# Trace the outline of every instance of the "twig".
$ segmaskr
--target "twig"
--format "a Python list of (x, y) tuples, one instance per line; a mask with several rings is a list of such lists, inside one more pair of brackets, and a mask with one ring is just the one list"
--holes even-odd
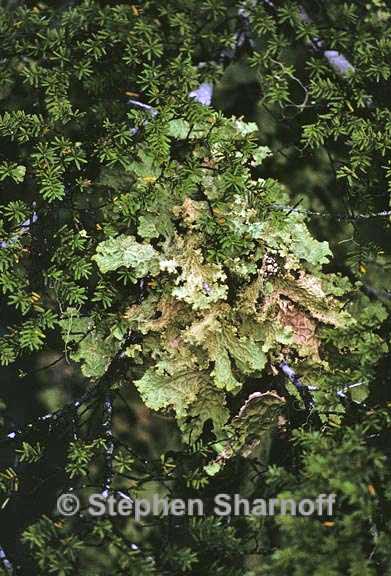
[(303, 384), (298, 376), (292, 368), (284, 361), (279, 364), (279, 367), (282, 371), (289, 379), (294, 385), (298, 391), (303, 400), (305, 407), (309, 410), (313, 408), (315, 404), (310, 391), (309, 387)]
[(153, 117), (157, 115), (159, 113), (156, 109), (149, 105), (133, 99), (129, 99), (127, 103), (133, 106), (138, 107), (148, 111)]
[(12, 575), (14, 572), (12, 563), (9, 561), (2, 547), (0, 545), (0, 561), (1, 563), (4, 567), (7, 572)]
[(41, 371), (51, 368), (56, 365), (62, 360), (65, 358), (65, 353), (63, 353), (55, 360), (43, 366), (37, 368), (25, 373), (23, 373), (23, 378), (27, 378), (26, 377)]
[(353, 221), (363, 219), (367, 219), (379, 217), (391, 217), (391, 210), (387, 211), (382, 211), (374, 213), (364, 214), (360, 213), (353, 216), (350, 216), (338, 213), (319, 212), (311, 210), (304, 209), (300, 209), (296, 208), (297, 204), (295, 206), (291, 207), (278, 204), (271, 204), (270, 207), (277, 210), (283, 211), (299, 213), (317, 216), (326, 217), (330, 217), (336, 220), (341, 221)]
[[(301, 380), (294, 370), (284, 361), (278, 365), (281, 370), (295, 386), (303, 400), (306, 408), (309, 409), (313, 409), (315, 405), (311, 392), (319, 390), (317, 386), (309, 386), (302, 384)], [(366, 381), (362, 381), (345, 386), (341, 389), (336, 391), (337, 397), (342, 401), (349, 400), (350, 398), (346, 393), (351, 389), (367, 383)], [(353, 400), (353, 403), (361, 406), (365, 406), (365, 404)]]
[(113, 465), (114, 445), (114, 441), (112, 428), (113, 420), (112, 422), (113, 412), (113, 399), (110, 391), (106, 396), (103, 408), (103, 420), (102, 425), (105, 437), (106, 437), (105, 464), (105, 479), (104, 481), (102, 495), (107, 498), (109, 494), (113, 476)]
[(29, 231), (31, 225), (35, 223), (38, 219), (38, 215), (35, 211), (35, 202), (33, 202), (33, 211), (32, 216), (21, 224), (14, 235), (7, 241), (0, 241), (0, 249), (6, 248), (11, 244), (15, 243), (21, 235)]
[(124, 340), (123, 344), (111, 362), (106, 372), (99, 381), (90, 385), (85, 393), (78, 399), (68, 404), (60, 410), (40, 416), (32, 422), (20, 429), (9, 432), (2, 441), (14, 440), (24, 435), (29, 431), (33, 429), (38, 423), (49, 422), (49, 426), (53, 422), (57, 422), (75, 413), (82, 405), (101, 393), (104, 389), (107, 383), (111, 381), (113, 374), (117, 371), (119, 363), (122, 361), (124, 351), (130, 343), (134, 342), (138, 337), (138, 333), (130, 333)]

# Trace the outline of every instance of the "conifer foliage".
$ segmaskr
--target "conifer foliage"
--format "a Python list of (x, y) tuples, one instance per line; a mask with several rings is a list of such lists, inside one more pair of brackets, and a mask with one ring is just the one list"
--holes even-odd
[[(0, 486), (0, 573), (17, 575), (132, 574), (322, 575), (391, 574), (389, 441), (391, 422), (386, 388), (389, 335), (388, 298), (375, 298), (357, 275), (366, 248), (356, 212), (382, 211), (381, 226), (386, 227), (389, 196), (377, 192), (388, 189), (389, 115), (381, 89), (389, 80), (390, 43), (386, 34), (391, 16), (384, 2), (372, 0), (365, 8), (349, 2), (315, 10), (291, 2), (149, 1), (138, 4), (85, 0), (61, 5), (28, 2), (0, 7), (0, 290), (2, 298), (0, 365), (28, 381), (39, 358), (53, 349), (78, 374), (75, 389), (57, 410), (40, 417), (30, 411), (21, 423), (5, 417), (2, 424)], [(343, 158), (335, 174), (352, 215), (357, 260), (348, 259), (339, 266), (328, 243), (310, 228), (306, 212), (292, 206), (289, 187), (269, 174), (275, 158), (261, 124), (217, 110), (212, 104), (213, 86), (225, 82), (231, 65), (251, 69), (265, 105), (277, 105), (284, 116), (295, 106), (302, 145), (312, 149), (339, 147)], [(315, 498), (322, 493), (336, 493), (337, 506), (333, 517), (154, 517), (141, 525), (132, 518), (90, 517), (83, 508), (90, 492), (131, 499), (157, 494), (210, 501), (216, 493), (241, 493), (249, 497)], [(162, 433), (157, 444), (139, 449), (134, 403), (149, 417), (160, 418)], [(72, 492), (82, 497), (82, 510), (76, 516), (61, 518), (55, 511), (56, 496)], [(308, 49), (305, 73), (287, 62)], [(387, 263), (387, 256), (374, 241), (366, 255)], [(303, 104), (293, 103), (298, 83), (305, 89)], [(351, 55), (352, 27), (359, 28)]]

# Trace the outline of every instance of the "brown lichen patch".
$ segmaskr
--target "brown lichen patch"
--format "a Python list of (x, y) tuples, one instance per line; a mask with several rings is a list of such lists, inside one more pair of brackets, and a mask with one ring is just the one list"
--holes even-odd
[(319, 341), (316, 335), (316, 323), (311, 317), (289, 300), (280, 298), (278, 302), (279, 310), (277, 315), (277, 319), (283, 326), (287, 326), (292, 329), (295, 341), (299, 346), (303, 347), (312, 355), (319, 357)]

